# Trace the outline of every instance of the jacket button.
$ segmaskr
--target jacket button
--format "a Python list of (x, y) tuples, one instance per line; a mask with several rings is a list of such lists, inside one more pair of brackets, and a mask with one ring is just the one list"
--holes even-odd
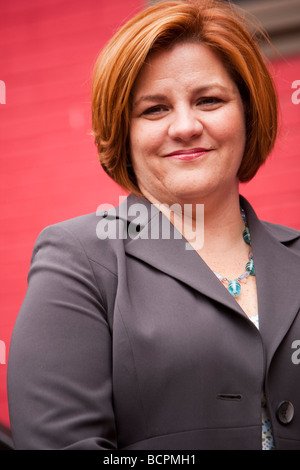
[(282, 424), (288, 424), (293, 420), (294, 414), (294, 407), (292, 403), (288, 401), (284, 401), (279, 404), (276, 414), (278, 421)]

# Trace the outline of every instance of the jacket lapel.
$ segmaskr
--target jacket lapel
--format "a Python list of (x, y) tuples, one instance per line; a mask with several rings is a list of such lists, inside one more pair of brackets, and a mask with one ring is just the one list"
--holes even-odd
[[(127, 202), (128, 213), (134, 203), (143, 201), (143, 203), (147, 209), (144, 217), (140, 217), (134, 221), (131, 217), (127, 217), (127, 223), (141, 225), (141, 229), (136, 238), (126, 240), (125, 245), (125, 250), (127, 254), (143, 261), (157, 269), (173, 277), (213, 300), (219, 302), (240, 314), (245, 316), (243, 311), (234, 299), (219, 281), (211, 270), (193, 249), (187, 249), (188, 243), (174, 227), (170, 224), (171, 235), (170, 239), (162, 239), (162, 230), (163, 224), (169, 223), (165, 216), (157, 209), (153, 207), (149, 201), (130, 195)], [(159, 235), (157, 240), (150, 236), (154, 228), (159, 227)]]
[[(256, 273), (260, 330), (267, 352), (267, 359), (269, 363), (276, 349), (291, 325), (300, 307), (300, 255), (283, 244), (299, 237), (299, 232), (292, 230), (276, 228), (273, 224), (268, 225), (260, 221), (249, 203), (241, 195), (240, 200), (246, 214), (251, 236), (252, 248)], [(245, 313), (198, 254), (192, 249), (186, 249), (186, 241), (172, 225), (174, 232), (170, 239), (163, 239), (161, 230), (163, 222), (166, 223), (166, 217), (147, 200), (131, 195), (118, 208), (117, 217), (124, 220), (131, 231), (131, 236), (125, 240), (125, 250), (128, 255), (137, 258), (183, 283), (237, 313), (247, 318)], [(146, 208), (137, 216), (137, 210), (132, 210), (135, 204), (141, 204)], [(153, 228), (157, 238), (151, 237)], [(141, 230), (135, 232), (137, 225)]]
[(250, 233), (256, 276), (258, 299), (258, 305), (260, 330), (267, 352), (267, 363), (269, 364), (275, 351), (290, 327), (300, 307), (300, 253), (284, 245), (299, 237), (300, 235), (296, 230), (283, 229), (277, 226), (261, 222), (257, 217), (249, 203), (241, 196), (241, 202), (246, 212)]

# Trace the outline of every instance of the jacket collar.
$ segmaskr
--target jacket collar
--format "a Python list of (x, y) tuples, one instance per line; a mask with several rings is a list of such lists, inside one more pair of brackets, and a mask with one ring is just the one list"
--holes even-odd
[[(300, 303), (299, 275), (300, 269), (300, 254), (284, 245), (300, 237), (300, 232), (284, 227), (266, 223), (259, 220), (253, 209), (246, 199), (240, 196), (240, 200), (246, 214), (251, 237), (253, 255), (256, 273), (260, 330), (267, 353), (267, 362), (270, 361), (278, 345), (290, 327), (299, 309)], [(209, 297), (226, 308), (248, 319), (244, 312), (206, 264), (193, 249), (186, 249), (186, 241), (174, 228), (174, 236), (172, 240), (162, 239), (161, 234), (162, 221), (166, 222), (166, 218), (148, 200), (131, 195), (119, 206), (117, 217), (122, 219), (133, 229), (139, 224), (140, 230), (136, 237), (125, 239), (125, 250), (128, 255), (137, 258), (183, 283), (205, 296)], [(154, 226), (160, 226), (160, 232), (155, 240), (150, 235), (150, 228)], [(133, 209), (135, 204), (142, 204), (146, 207), (137, 218), (137, 214)]]
[(267, 363), (269, 363), (277, 347), (287, 332), (300, 308), (300, 251), (294, 250), (285, 245), (300, 237), (300, 232), (289, 228), (260, 221), (257, 217), (253, 209), (246, 199), (240, 198), (246, 213), (251, 237), (251, 242), (256, 274), (260, 331), (263, 338), (267, 353)]
[[(185, 239), (169, 222), (164, 215), (147, 200), (130, 195), (128, 199), (128, 208), (132, 208), (135, 203), (143, 203), (147, 210), (137, 219), (133, 220), (130, 216), (132, 212), (128, 210), (129, 215), (126, 220), (133, 224), (137, 223), (141, 226), (140, 235), (133, 239), (127, 239), (125, 245), (125, 250), (127, 254), (143, 261), (157, 269), (173, 277), (204, 295), (213, 299), (240, 313), (243, 313), (239, 306), (229, 293), (224, 288), (215, 275), (198, 254), (192, 249), (186, 249), (189, 245)], [(163, 224), (170, 225), (171, 235), (170, 239), (163, 239), (162, 234), (162, 230)], [(159, 237), (156, 239), (150, 236), (154, 226), (159, 228)]]

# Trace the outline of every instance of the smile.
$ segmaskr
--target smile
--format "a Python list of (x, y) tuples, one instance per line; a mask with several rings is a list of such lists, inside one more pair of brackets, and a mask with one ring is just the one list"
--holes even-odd
[(206, 154), (213, 149), (197, 148), (192, 148), (194, 149), (180, 150), (165, 155), (165, 158), (170, 158), (185, 161), (192, 161)]

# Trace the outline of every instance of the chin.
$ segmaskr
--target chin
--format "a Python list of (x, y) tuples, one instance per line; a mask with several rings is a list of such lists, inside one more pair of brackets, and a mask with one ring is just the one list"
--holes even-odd
[(181, 189), (177, 188), (175, 190), (169, 193), (171, 197), (169, 198), (177, 202), (189, 204), (188, 203), (192, 204), (197, 202), (200, 203), (205, 197), (206, 192), (198, 188), (193, 189), (189, 188), (184, 189), (180, 190)]
[(202, 184), (198, 181), (193, 184), (189, 183), (182, 185), (178, 184), (173, 186), (172, 191), (170, 187), (170, 193), (172, 192), (176, 198), (183, 199), (194, 200), (195, 203), (200, 197), (200, 199), (204, 198), (210, 194), (216, 189), (213, 183), (207, 185), (207, 182)]

